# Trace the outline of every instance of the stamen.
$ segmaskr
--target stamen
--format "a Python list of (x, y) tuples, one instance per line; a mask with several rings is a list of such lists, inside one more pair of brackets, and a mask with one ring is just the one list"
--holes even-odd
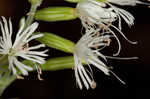
[(111, 40), (112, 39), (108, 38), (104, 41), (108, 41), (107, 42), (106, 46), (110, 46)]
[(94, 89), (95, 89), (97, 85), (95, 81), (92, 81), (91, 88)]
[(28, 47), (29, 49), (29, 44), (27, 43), (23, 45), (22, 48), (24, 51), (27, 51)]
[(19, 79), (23, 79), (25, 78), (19, 75), (16, 75), (16, 78)]
[(120, 79), (114, 72), (110, 71), (122, 84), (127, 84), (122, 80)]
[(97, 49), (98, 49), (98, 45), (96, 44), (94, 44), (94, 48)]
[(36, 14), (34, 12), (30, 12), (26, 14), (29, 16), (34, 16)]
[(40, 75), (42, 74), (42, 71), (40, 67), (36, 64), (36, 67), (38, 75), (37, 75), (39, 80), (42, 81), (43, 80)]
[(75, 66), (74, 67), (73, 65), (72, 70), (75, 70)]
[(38, 74), (38, 79), (41, 81), (45, 80), (40, 77), (40, 74)]
[(106, 26), (103, 24), (99, 24), (99, 29), (100, 27), (103, 31), (106, 30)]

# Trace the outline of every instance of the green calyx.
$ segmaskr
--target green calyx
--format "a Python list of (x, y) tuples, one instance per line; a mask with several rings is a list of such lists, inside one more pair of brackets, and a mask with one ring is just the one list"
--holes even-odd
[(48, 7), (50, 8), (45, 8), (37, 11), (35, 14), (35, 18), (36, 20), (40, 20), (50, 22), (59, 21), (72, 20), (77, 18), (77, 17), (76, 13), (75, 8), (67, 7)]
[(49, 47), (57, 49), (68, 53), (73, 53), (75, 44), (71, 41), (62, 37), (56, 35), (51, 33), (42, 33), (45, 35), (42, 37), (37, 39), (37, 40), (46, 45)]
[(106, 2), (108, 0), (96, 0), (99, 2)]

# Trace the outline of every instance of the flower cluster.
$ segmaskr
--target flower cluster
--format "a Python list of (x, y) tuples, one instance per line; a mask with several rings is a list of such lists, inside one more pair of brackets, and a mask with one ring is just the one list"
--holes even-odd
[[(135, 24), (134, 23), (134, 18), (132, 14), (125, 10), (117, 7), (112, 4), (114, 4), (124, 6), (128, 5), (130, 6), (134, 6), (137, 4), (145, 4), (149, 5), (149, 4), (142, 2), (138, 0), (82, 0), (77, 4), (76, 9), (77, 15), (78, 15), (84, 28), (85, 28), (85, 33), (77, 43), (75, 47), (74, 53), (75, 67), (75, 75), (77, 83), (78, 84), (80, 89), (82, 89), (83, 85), (82, 86), (82, 82), (88, 90), (90, 85), (93, 88), (94, 85), (96, 88), (96, 84), (94, 81), (90, 64), (96, 67), (102, 71), (107, 75), (112, 74), (119, 80), (124, 84), (126, 83), (123, 81), (106, 66), (103, 61), (102, 61), (98, 58), (100, 57), (106, 61), (107, 61), (106, 58), (110, 58), (121, 59), (118, 57), (116, 57), (106, 56), (99, 52), (107, 46), (109, 46), (111, 39), (109, 38), (113, 37), (117, 40), (119, 47), (117, 53), (113, 54), (113, 56), (115, 56), (119, 55), (121, 48), (121, 44), (115, 32), (115, 31), (120, 33), (129, 43), (133, 44), (137, 44), (137, 42), (133, 42), (128, 39), (122, 32), (121, 19), (123, 19), (128, 25), (130, 27)], [(87, 64), (90, 68), (90, 71), (87, 69), (83, 67), (83, 63)], [(135, 59), (138, 57), (132, 57), (130, 58), (121, 58), (124, 59)], [(117, 27), (116, 24), (113, 24), (114, 22), (118, 22)]]
[(48, 56), (44, 53), (48, 50), (42, 51), (33, 51), (41, 47), (43, 47), (46, 45), (42, 44), (38, 45), (29, 47), (29, 43), (30, 41), (43, 36), (43, 34), (37, 34), (33, 35), (33, 32), (37, 29), (38, 25), (39, 24), (35, 22), (25, 29), (25, 20), (22, 20), (22, 24), (19, 30), (16, 35), (15, 40), (12, 39), (13, 34), (12, 27), (12, 23), (10, 18), (8, 23), (4, 17), (2, 17), (2, 21), (3, 20), (0, 24), (2, 35), (0, 38), (0, 54), (4, 56), (8, 56), (9, 68), (15, 76), (16, 74), (17, 76), (17, 69), (19, 69), (23, 75), (28, 75), (28, 71), (34, 70), (33, 69), (33, 68), (24, 64), (18, 60), (18, 57), (20, 57), (24, 59), (32, 61), (39, 64), (43, 64), (45, 61), (43, 57), (44, 56)]
[[(121, 8), (117, 7), (117, 5), (124, 6), (134, 6), (137, 4), (141, 4), (150, 5), (147, 3), (145, 3), (138, 0), (82, 0), (77, 4), (76, 9), (68, 7), (59, 8), (55, 7), (42, 10), (35, 13), (37, 8), (43, 0), (29, 0), (32, 5), (31, 10), (28, 14), (27, 20), (23, 19), (21, 20), (21, 24), (18, 32), (13, 34), (13, 28), (11, 20), (7, 21), (3, 16), (0, 25), (1, 30), (0, 43), (0, 56), (1, 56), (0, 60), (7, 57), (8, 63), (6, 61), (4, 65), (8, 65), (8, 70), (10, 70), (14, 75), (18, 76), (18, 74), (28, 75), (28, 71), (32, 71), (33, 67), (27, 65), (22, 61), (25, 60), (32, 61), (35, 65), (36, 68), (39, 73), (41, 72), (37, 65), (38, 64), (45, 64), (45, 58), (47, 50), (41, 51), (34, 51), (46, 45), (42, 44), (31, 46), (29, 46), (29, 42), (35, 39), (39, 38), (43, 36), (43, 34), (33, 34), (38, 26), (37, 22), (32, 23), (33, 19), (34, 19), (34, 15), (40, 19), (42, 19), (45, 21), (52, 21), (69, 20), (74, 18), (79, 17), (84, 28), (85, 28), (85, 32), (75, 46), (69, 40), (65, 40), (61, 38), (54, 35), (53, 40), (49, 40), (50, 43), (49, 46), (58, 49), (63, 49), (64, 44), (51, 44), (53, 43), (68, 41), (68, 45), (71, 45), (72, 48), (68, 47), (69, 51), (65, 51), (68, 52), (73, 52), (74, 58), (74, 63), (75, 77), (78, 85), (80, 89), (83, 89), (83, 84), (87, 89), (96, 87), (96, 82), (94, 81), (93, 74), (91, 66), (92, 65), (99, 69), (106, 75), (113, 74), (121, 83), (125, 84), (125, 82), (120, 79), (116, 74), (112, 72), (110, 68), (104, 63), (107, 62), (107, 58), (111, 58), (120, 59), (120, 57), (115, 57), (120, 54), (121, 48), (121, 44), (119, 39), (115, 33), (120, 33), (129, 43), (133, 44), (137, 44), (137, 42), (130, 41), (124, 34), (122, 31), (122, 18), (130, 28), (134, 23), (134, 19), (133, 15), (129, 12)], [(115, 38), (118, 43), (118, 50), (113, 56), (109, 56), (103, 55), (100, 51), (111, 44), (111, 37)], [(130, 58), (121, 58), (124, 59), (136, 59), (136, 57), (132, 57)], [(89, 66), (87, 68), (83, 66), (85, 64)], [(52, 39), (50, 35), (46, 37)], [(47, 39), (43, 42), (46, 44)], [(69, 49), (74, 49), (72, 51)], [(39, 75), (38, 76), (40, 79)]]
[[(112, 3), (126, 5), (133, 5), (140, 2), (136, 0), (137, 1), (133, 0), (134, 2), (127, 0), (120, 0), (120, 4), (118, 0), (105, 0), (101, 2), (100, 2), (96, 0), (84, 0), (79, 3), (78, 4), (76, 8), (77, 9), (77, 13), (79, 16), (83, 25), (86, 29), (91, 29), (91, 28), (95, 29), (100, 28), (113, 34), (115, 37), (117, 41), (119, 46), (118, 51), (114, 56), (120, 55), (119, 54), (121, 49), (121, 45), (119, 39), (111, 28), (115, 29), (118, 32), (130, 43), (133, 44), (137, 44), (137, 42), (133, 42), (129, 40), (128, 39), (123, 33), (121, 30), (121, 18), (123, 18), (128, 25), (131, 26), (134, 24), (134, 17), (127, 11), (117, 7), (111, 4)], [(112, 23), (116, 21), (118, 21), (118, 26), (113, 25)]]

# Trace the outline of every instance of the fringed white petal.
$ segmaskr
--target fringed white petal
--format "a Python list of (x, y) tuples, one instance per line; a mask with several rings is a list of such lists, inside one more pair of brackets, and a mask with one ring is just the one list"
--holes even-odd
[(79, 76), (78, 74), (78, 70), (79, 58), (75, 55), (77, 54), (74, 54), (74, 58), (75, 68), (75, 77), (78, 85), (81, 90), (82, 90), (83, 87)]
[(44, 44), (40, 44), (38, 45), (29, 47), (28, 50), (33, 50), (38, 49), (42, 47), (46, 47), (45, 46)]
[(13, 59), (15, 66), (19, 68), (23, 74), (24, 75), (28, 75), (28, 72), (26, 71), (30, 71), (34, 69), (30, 67), (25, 65), (20, 62), (15, 58), (14, 57), (14, 61)]
[(23, 19), (25, 18), (21, 19), (21, 25), (18, 32), (17, 33), (16, 38), (18, 38), (22, 33), (24, 29), (25, 25), (25, 19)]
[(112, 6), (112, 7), (116, 13), (117, 14), (119, 15), (117, 16), (121, 16), (130, 27), (133, 25), (134, 25), (134, 19), (133, 15), (125, 10), (122, 9), (114, 6)]
[(11, 56), (8, 56), (9, 65), (9, 69), (13, 71), (12, 72), (15, 76), (17, 72), (15, 66), (14, 68), (13, 58), (15, 57)]
[(102, 71), (107, 75), (109, 75), (109, 70), (105, 64), (96, 57), (94, 55), (93, 57), (91, 56), (92, 57), (88, 59), (89, 63), (94, 65), (96, 67)]
[(26, 53), (30, 55), (43, 56), (47, 56), (49, 55), (45, 54), (48, 50), (44, 50), (46, 51), (29, 51)]
[(30, 37), (30, 38), (26, 40), (26, 43), (29, 42), (34, 39), (42, 37), (44, 34), (36, 34), (38, 35), (34, 35)]
[(37, 56), (30, 55), (22, 54), (17, 55), (27, 60), (31, 60), (32, 61), (40, 64), (44, 64), (45, 63), (45, 59), (41, 57)]
[(89, 86), (86, 79), (85, 78), (81, 70), (81, 66), (83, 66), (80, 62), (77, 67), (79, 74), (86, 88), (89, 89)]
[(137, 4), (143, 4), (150, 5), (147, 3), (142, 2), (139, 0), (107, 0), (108, 2), (120, 5), (125, 6), (126, 5), (135, 6)]
[(28, 27), (26, 27), (28, 28), (24, 30), (21, 34), (16, 36), (16, 39), (13, 45), (13, 48), (15, 48), (21, 40), (23, 43), (27, 41), (25, 40), (27, 40), (29, 36), (31, 36), (33, 32), (37, 29), (38, 25), (38, 23), (36, 22), (32, 24)]

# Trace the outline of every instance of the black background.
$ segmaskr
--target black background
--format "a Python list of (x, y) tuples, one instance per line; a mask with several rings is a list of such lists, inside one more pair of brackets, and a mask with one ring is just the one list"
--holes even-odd
[[(26, 80), (17, 80), (10, 85), (4, 92), (3, 97), (6, 98), (15, 97), (19, 97), (19, 99), (77, 99), (85, 99), (89, 98), (96, 99), (130, 99), (128, 98), (137, 99), (145, 99), (150, 93), (150, 85), (149, 87), (150, 82), (149, 78), (150, 66), (149, 56), (150, 46), (150, 10), (145, 6), (142, 5), (134, 7), (122, 7), (132, 13), (136, 19), (135, 24), (132, 28), (127, 27), (127, 25), (123, 23), (123, 31), (126, 36), (130, 39), (138, 41), (138, 45), (132, 45), (126, 42), (122, 37), (118, 35), (120, 37), (122, 44), (122, 50), (119, 56), (124, 57), (137, 56), (140, 58), (137, 60), (114, 60), (108, 59), (108, 65), (114, 66), (114, 72), (128, 84), (122, 85), (116, 78), (112, 76), (108, 77), (106, 76), (100, 71), (93, 67), (95, 80), (97, 83), (97, 88), (93, 90), (92, 89), (88, 90), (85, 89), (81, 91), (76, 85), (74, 74), (73, 70), (49, 71), (44, 71), (42, 77), (45, 81), (38, 81), (36, 72), (31, 72), (29, 76), (24, 78)], [(38, 31), (47, 32), (51, 32), (71, 40), (77, 42), (81, 36), (81, 24), (79, 19), (74, 20), (62, 22), (57, 22), (51, 23), (39, 21), (40, 25)], [(0, 0), (0, 16), (11, 17), (14, 25), (14, 32), (17, 32), (18, 23), (20, 18), (25, 15), (29, 10), (30, 4), (25, 0)], [(68, 3), (61, 0), (44, 0), (44, 1), (39, 9), (42, 8), (52, 6), (70, 6), (75, 7), (75, 4)], [(50, 57), (64, 56), (71, 55), (54, 49), (50, 49), (49, 53)], [(108, 55), (112, 55), (115, 50), (116, 52), (117, 46), (114, 39), (112, 45), (103, 52)]]

